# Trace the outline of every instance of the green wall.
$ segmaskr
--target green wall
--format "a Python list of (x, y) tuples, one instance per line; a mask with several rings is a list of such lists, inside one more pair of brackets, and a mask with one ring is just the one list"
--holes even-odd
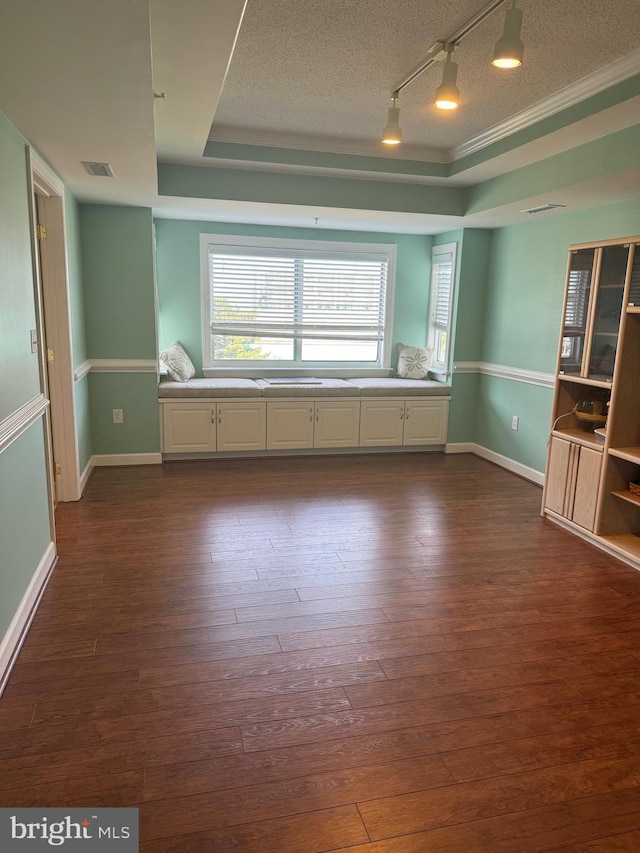
[[(493, 235), (486, 290), (481, 361), (539, 372), (554, 373), (560, 329), (568, 248), (569, 244), (638, 235), (640, 231), (640, 198), (630, 201), (574, 213), (561, 214), (499, 229)], [(481, 445), (540, 471), (544, 471), (552, 396), (552, 389), (495, 377), (482, 376), (479, 383), (476, 413), (476, 441)], [(513, 414), (520, 416), (519, 431), (512, 431), (510, 425)]]
[(199, 238), (201, 233), (213, 233), (280, 238), (348, 242), (396, 244), (397, 248), (393, 335), (393, 364), (397, 359), (396, 343), (423, 346), (426, 341), (432, 238), (424, 235), (413, 235), (257, 226), (178, 220), (156, 219), (158, 304), (159, 308), (159, 338), (161, 349), (178, 339), (184, 346), (199, 372), (202, 368), (201, 337), (201, 283)]
[(43, 421), (42, 417), (0, 454), (0, 541), (2, 545), (2, 558), (0, 562), (0, 639), (4, 636), (17, 610), (35, 571), (51, 539), (48, 502), (46, 467), (44, 449)]
[(0, 421), (41, 392), (41, 382), (38, 355), (31, 353), (30, 330), (36, 328), (32, 258), (29, 195), (27, 177), (26, 141), (1, 113), (0, 116)]
[(156, 354), (156, 336), (154, 316), (153, 252), (152, 216), (150, 208), (81, 204), (80, 209), (80, 230), (88, 354), (92, 359), (154, 359)]
[[(155, 360), (157, 355), (153, 258), (153, 224), (150, 208), (80, 204), (79, 211), (84, 300), (86, 323), (87, 357), (93, 359), (136, 359)], [(88, 396), (82, 400), (82, 412), (90, 426), (90, 450), (96, 455), (159, 452), (159, 430), (156, 373), (91, 373), (88, 378)], [(124, 409), (124, 424), (113, 424), (112, 412), (114, 408)], [(85, 441), (83, 453), (88, 452)]]
[[(36, 327), (35, 293), (34, 289), (25, 140), (0, 112), (0, 422), (41, 392), (38, 356), (31, 353), (29, 332)], [(52, 537), (50, 527), (47, 479), (44, 451), (43, 419), (40, 418), (0, 453), (0, 639), (4, 636)]]

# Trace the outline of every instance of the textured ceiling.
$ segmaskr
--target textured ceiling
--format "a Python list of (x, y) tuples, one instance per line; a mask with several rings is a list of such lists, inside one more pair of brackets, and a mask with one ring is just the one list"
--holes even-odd
[[(425, 58), (430, 44), (448, 37), (486, 4), (479, 0), (361, 0), (352, 3), (341, 0), (249, 0), (231, 64), (213, 123), (211, 139), (365, 153), (385, 149), (377, 142), (385, 122), (390, 88)], [(525, 61), (520, 69), (502, 72), (489, 65), (494, 45), (501, 34), (506, 6), (497, 10), (461, 43), (454, 56), (459, 65), (458, 84), (461, 91), (461, 106), (456, 112), (442, 112), (431, 105), (441, 77), (441, 64), (436, 64), (403, 90), (400, 101), (405, 154), (428, 157), (436, 149), (449, 150), (636, 49), (640, 43), (640, 0), (522, 0)]]

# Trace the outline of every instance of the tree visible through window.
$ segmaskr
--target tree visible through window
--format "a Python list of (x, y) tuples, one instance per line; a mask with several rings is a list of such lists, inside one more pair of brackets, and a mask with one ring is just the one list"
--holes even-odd
[(203, 260), (206, 251), (206, 272), (203, 297), (203, 342), (205, 366), (220, 366), (247, 361), (271, 362), (280, 367), (300, 365), (328, 365), (385, 366), (388, 362), (388, 330), (390, 326), (390, 300), (393, 283), (394, 246), (275, 240), (256, 240), (203, 235)]

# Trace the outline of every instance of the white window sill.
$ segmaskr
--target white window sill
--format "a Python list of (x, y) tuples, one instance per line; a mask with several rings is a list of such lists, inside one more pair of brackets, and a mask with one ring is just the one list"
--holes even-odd
[(226, 368), (203, 368), (202, 373), (205, 378), (215, 378), (236, 377), (250, 378), (310, 376), (318, 378), (326, 378), (381, 377), (389, 377), (393, 374), (391, 368), (315, 368), (311, 367), (289, 368), (267, 368), (262, 366), (247, 368), (230, 367)]

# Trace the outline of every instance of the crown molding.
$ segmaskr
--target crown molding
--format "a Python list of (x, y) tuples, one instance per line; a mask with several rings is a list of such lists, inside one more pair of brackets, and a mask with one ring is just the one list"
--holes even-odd
[(453, 162), (483, 149), (507, 137), (605, 90), (618, 83), (640, 72), (640, 47), (626, 56), (614, 61), (609, 65), (580, 80), (560, 90), (550, 97), (514, 115), (450, 150), (449, 162)]

